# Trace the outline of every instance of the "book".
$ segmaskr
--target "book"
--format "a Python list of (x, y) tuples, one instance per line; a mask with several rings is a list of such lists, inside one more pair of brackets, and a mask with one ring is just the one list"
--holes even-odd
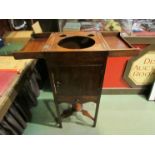
[(63, 28), (63, 32), (70, 31), (80, 31), (81, 25), (80, 23), (76, 22), (67, 22)]
[(11, 82), (13, 82), (13, 81), (17, 75), (17, 72), (12, 70), (11, 71), (7, 70), (0, 70), (0, 98), (10, 86)]

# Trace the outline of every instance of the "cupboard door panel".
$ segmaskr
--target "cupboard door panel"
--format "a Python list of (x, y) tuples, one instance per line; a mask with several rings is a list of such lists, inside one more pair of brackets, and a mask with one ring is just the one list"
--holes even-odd
[(83, 66), (65, 67), (54, 67), (50, 69), (52, 70), (51, 74), (53, 74), (54, 82), (56, 87), (56, 91), (57, 95), (74, 96), (93, 95), (97, 95), (99, 94), (102, 87), (102, 86), (103, 66), (101, 65), (95, 66)]

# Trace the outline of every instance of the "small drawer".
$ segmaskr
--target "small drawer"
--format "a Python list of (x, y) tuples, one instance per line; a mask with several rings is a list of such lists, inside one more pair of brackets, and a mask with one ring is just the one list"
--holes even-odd
[(58, 53), (45, 53), (45, 59), (46, 59), (48, 64), (51, 65), (56, 65), (60, 66), (67, 65), (76, 65), (74, 66), (83, 65), (92, 65), (101, 64), (105, 63), (107, 57), (107, 53), (105, 52), (106, 53), (96, 52), (87, 52), (71, 53), (64, 53), (60, 52)]

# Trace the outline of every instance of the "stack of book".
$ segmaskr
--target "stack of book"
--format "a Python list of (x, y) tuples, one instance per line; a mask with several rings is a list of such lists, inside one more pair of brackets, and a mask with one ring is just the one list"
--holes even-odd
[(76, 22), (67, 22), (63, 28), (63, 32), (72, 31), (80, 31), (81, 25), (80, 23)]

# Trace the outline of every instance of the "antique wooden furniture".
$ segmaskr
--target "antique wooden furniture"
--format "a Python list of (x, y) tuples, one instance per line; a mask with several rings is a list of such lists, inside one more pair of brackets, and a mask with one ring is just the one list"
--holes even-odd
[[(33, 72), (34, 68), (36, 64), (36, 60), (30, 60), (30, 59), (20, 61), (14, 60), (15, 59), (11, 56), (0, 56), (0, 75), (2, 80), (0, 83), (1, 85), (2, 81), (3, 81), (3, 83), (0, 87), (1, 88), (0, 93), (0, 123), (12, 104), (14, 100), (20, 91), (23, 86), (23, 84), (27, 78), (28, 77), (30, 77)], [(4, 80), (3, 80), (3, 76), (6, 76)]]
[[(14, 53), (14, 57), (17, 59), (30, 58), (44, 58), (46, 61), (48, 70), (55, 103), (57, 111), (58, 119), (60, 127), (62, 127), (62, 122), (61, 118), (70, 115), (75, 111), (81, 111), (83, 115), (84, 115), (92, 119), (94, 122), (93, 126), (96, 126), (98, 112), (103, 80), (106, 64), (107, 56), (133, 55), (137, 53), (137, 51), (120, 37), (119, 33), (112, 33), (102, 32), (104, 33), (96, 32), (67, 32), (63, 33), (39, 34), (35, 36), (38, 38), (32, 38), (26, 46), (19, 52)], [(92, 101), (96, 103), (96, 108), (94, 117), (89, 114), (89, 112), (82, 108), (82, 104), (89, 101)], [(59, 108), (58, 104), (62, 102), (67, 102), (72, 104), (72, 108), (60, 114)]]

